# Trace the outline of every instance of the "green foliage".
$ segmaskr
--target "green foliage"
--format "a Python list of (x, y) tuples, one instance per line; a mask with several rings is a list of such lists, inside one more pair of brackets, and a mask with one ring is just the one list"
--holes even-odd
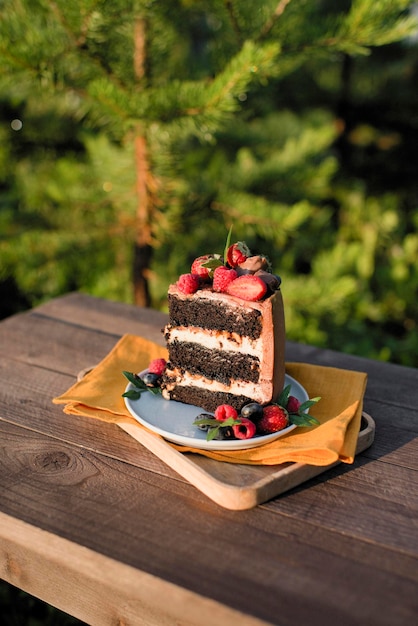
[[(410, 11), (412, 0), (372, 0), (303, 2), (263, 0), (259, 2), (170, 0), (166, 2), (74, 0), (5, 0), (0, 27), (0, 281), (12, 280), (31, 305), (73, 289), (131, 302), (132, 249), (136, 231), (136, 194), (134, 138), (138, 133), (146, 138), (157, 200), (152, 219), (153, 259), (149, 274), (153, 306), (164, 309), (167, 285), (188, 269), (194, 257), (205, 252), (222, 253), (226, 230), (233, 224), (235, 238), (244, 240), (256, 251), (268, 252), (276, 272), (282, 276), (289, 338), (416, 366), (417, 362), (417, 245), (416, 129), (414, 123), (417, 50), (413, 40), (394, 45), (417, 32)], [(138, 69), (138, 32), (145, 26), (146, 40), (144, 75)], [(22, 130), (11, 130), (10, 120), (23, 119)]]

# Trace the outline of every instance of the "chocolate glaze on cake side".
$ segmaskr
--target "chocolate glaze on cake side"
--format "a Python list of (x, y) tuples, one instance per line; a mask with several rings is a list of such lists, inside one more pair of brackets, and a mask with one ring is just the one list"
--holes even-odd
[(219, 405), (228, 404), (239, 410), (246, 404), (254, 401), (264, 405), (274, 400), (283, 389), (285, 370), (285, 329), (283, 303), (280, 287), (280, 278), (271, 273), (267, 258), (251, 254), (246, 244), (239, 242), (228, 247), (224, 260), (215, 254), (197, 258), (189, 274), (182, 275), (168, 290), (169, 322), (164, 331), (169, 357), (161, 386), (163, 397), (201, 407), (207, 411), (214, 412)]

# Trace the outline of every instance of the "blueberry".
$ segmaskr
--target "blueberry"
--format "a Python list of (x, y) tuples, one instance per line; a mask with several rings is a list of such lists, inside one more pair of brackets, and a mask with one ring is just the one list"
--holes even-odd
[(143, 381), (147, 386), (152, 387), (158, 387), (161, 381), (161, 377), (157, 374), (148, 372), (143, 376)]
[[(214, 420), (214, 416), (211, 414), (205, 413), (203, 413), (198, 415), (195, 419), (197, 420), (210, 419)], [(196, 424), (196, 425), (198, 429), (206, 432), (209, 428), (209, 424)]]
[(263, 406), (255, 401), (244, 406), (241, 410), (241, 416), (248, 419), (252, 420), (252, 421), (260, 419), (263, 415)]
[(216, 440), (226, 440), (235, 439), (235, 436), (233, 430), (231, 426), (226, 426), (228, 427), (218, 427), (218, 431), (214, 438)]

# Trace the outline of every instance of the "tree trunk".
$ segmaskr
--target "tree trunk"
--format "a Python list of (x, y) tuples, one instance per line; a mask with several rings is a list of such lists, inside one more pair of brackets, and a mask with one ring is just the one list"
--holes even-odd
[(151, 303), (148, 281), (148, 275), (152, 257), (151, 232), (152, 202), (152, 198), (149, 193), (148, 180), (150, 176), (148, 164), (148, 158), (146, 140), (143, 136), (138, 135), (135, 139), (136, 177), (137, 206), (136, 219), (136, 237), (134, 247), (133, 276), (134, 288), (134, 301), (137, 305), (149, 307)]
[[(150, 183), (153, 179), (150, 171), (146, 137), (139, 127), (135, 139), (136, 183), (137, 202), (136, 223), (136, 235), (134, 247), (133, 274), (134, 302), (139, 306), (149, 307), (151, 303), (148, 278), (152, 255), (152, 241), (151, 228), (153, 209), (153, 196)], [(135, 44), (134, 57), (134, 65), (135, 73), (139, 81), (144, 80), (146, 64), (146, 49), (145, 20), (139, 18), (135, 21), (134, 40)]]

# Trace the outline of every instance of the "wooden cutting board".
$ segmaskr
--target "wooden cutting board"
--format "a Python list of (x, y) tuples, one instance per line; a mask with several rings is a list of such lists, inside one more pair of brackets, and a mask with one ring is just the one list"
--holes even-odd
[[(233, 510), (243, 510), (252, 508), (297, 486), (339, 464), (339, 462), (326, 466), (316, 466), (298, 463), (289, 463), (273, 466), (256, 466), (240, 464), (223, 463), (197, 454), (183, 453), (179, 452), (166, 441), (136, 424), (126, 423), (119, 426), (207, 496), (222, 507)], [(356, 455), (365, 450), (374, 442), (375, 424), (371, 416), (363, 412), (356, 451)]]

